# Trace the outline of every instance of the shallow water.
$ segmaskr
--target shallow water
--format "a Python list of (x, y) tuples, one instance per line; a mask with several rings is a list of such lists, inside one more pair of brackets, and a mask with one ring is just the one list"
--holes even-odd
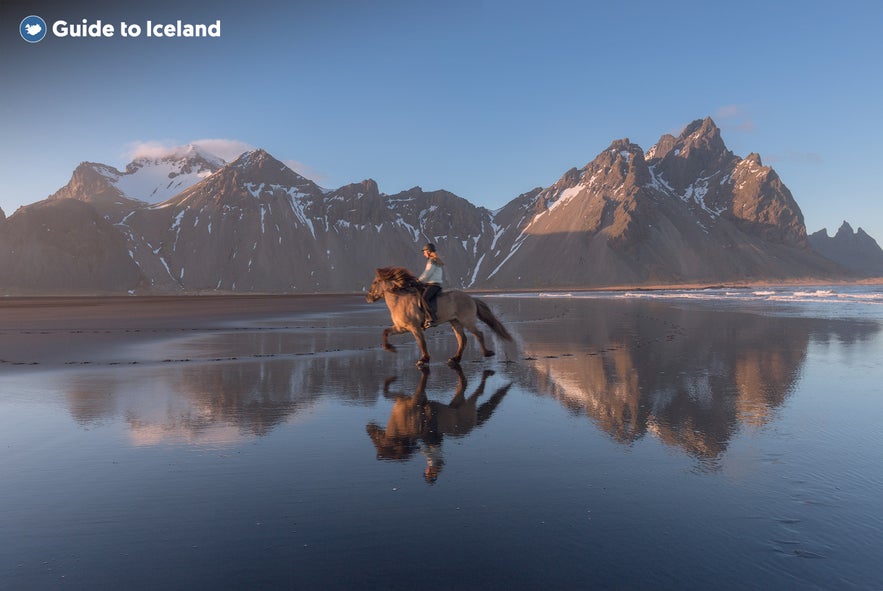
[(877, 314), (775, 314), (745, 306), (720, 307), (638, 298), (493, 297), (488, 300), (517, 338), (518, 348), (498, 346), (494, 360), (481, 360), (472, 341), (460, 374), (441, 362), (455, 345), (446, 328), (430, 332), (431, 372), (416, 370), (417, 348), (402, 335), (397, 356), (379, 350), (380, 331), (389, 318), (381, 304), (329, 315), (282, 318), (246, 330), (206, 331), (115, 353), (114, 364), (139, 359), (139, 366), (101, 364), (48, 371), (23, 368), (0, 373), (0, 588), (297, 588), (490, 589), (494, 588), (883, 589), (882, 432), (877, 421), (883, 410), (883, 332)]

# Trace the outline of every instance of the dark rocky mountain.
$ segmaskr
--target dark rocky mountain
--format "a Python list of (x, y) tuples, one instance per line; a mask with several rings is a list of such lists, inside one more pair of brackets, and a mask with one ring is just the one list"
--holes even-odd
[(321, 188), (260, 149), (248, 152), (228, 164), (193, 147), (164, 158), (135, 160), (124, 172), (101, 164), (83, 163), (74, 171), (70, 183), (46, 200), (21, 208), (0, 224), (0, 291), (44, 291), (75, 290), (157, 292), (296, 292), (357, 291), (365, 288), (377, 266), (400, 265), (421, 271), (420, 244), (436, 242), (445, 261), (448, 284), (459, 287), (542, 288), (847, 277), (848, 271), (810, 248), (800, 208), (779, 178), (755, 153), (742, 160), (727, 149), (714, 122), (709, 119), (692, 122), (678, 137), (665, 135), (647, 153), (627, 139), (615, 141), (586, 166), (569, 170), (552, 187), (529, 190), (493, 213), (446, 191), (425, 191), (418, 187), (393, 195), (383, 194), (372, 179), (330, 190)]
[(874, 277), (883, 277), (883, 251), (876, 241), (861, 228), (855, 232), (845, 220), (836, 233), (834, 237), (829, 237), (827, 229), (823, 229), (810, 235), (809, 241), (813, 249), (829, 259), (858, 274)]
[[(742, 160), (727, 150), (712, 119), (692, 122), (677, 139), (667, 134), (647, 154), (627, 139), (615, 141), (584, 168), (568, 170), (552, 187), (523, 195), (506, 206), (495, 217), (508, 222), (490, 257), (479, 270), (489, 286), (505, 288), (526, 287), (605, 286), (631, 284), (656, 284), (842, 277), (844, 271), (808, 248), (802, 213), (787, 188), (772, 169), (764, 166), (756, 153)], [(547, 264), (553, 252), (555, 264)]]

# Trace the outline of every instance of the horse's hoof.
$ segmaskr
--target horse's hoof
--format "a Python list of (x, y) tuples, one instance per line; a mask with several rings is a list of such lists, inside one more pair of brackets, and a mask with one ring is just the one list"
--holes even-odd
[(421, 369), (425, 367), (429, 364), (429, 359), (425, 360), (421, 359), (422, 360), (418, 360), (416, 364), (418, 368), (422, 368)]
[(391, 345), (384, 345), (383, 347), (385, 351), (391, 352), (394, 353), (397, 351), (396, 347), (395, 347)]
[(447, 365), (451, 368), (455, 368), (460, 366), (460, 359), (458, 358), (451, 358), (447, 361)]
[(495, 355), (495, 352), (490, 350), (488, 352), (487, 350), (484, 354), (485, 357), (491, 357)]

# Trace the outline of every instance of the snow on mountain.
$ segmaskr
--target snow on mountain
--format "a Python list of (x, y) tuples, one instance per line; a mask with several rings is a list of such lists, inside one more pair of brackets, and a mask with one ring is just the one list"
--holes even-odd
[(108, 167), (98, 171), (125, 196), (152, 204), (160, 203), (174, 196), (204, 179), (218, 170), (225, 164), (223, 160), (191, 144), (187, 146), (173, 149), (169, 154), (156, 158), (139, 158), (128, 164), (124, 173)]

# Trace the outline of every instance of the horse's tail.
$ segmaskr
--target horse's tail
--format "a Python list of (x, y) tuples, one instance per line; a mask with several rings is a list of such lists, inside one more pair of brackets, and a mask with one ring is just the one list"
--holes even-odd
[(490, 327), (497, 336), (507, 341), (513, 341), (512, 336), (502, 323), (493, 313), (488, 305), (483, 301), (476, 298), (472, 298), (476, 305), (478, 318)]

